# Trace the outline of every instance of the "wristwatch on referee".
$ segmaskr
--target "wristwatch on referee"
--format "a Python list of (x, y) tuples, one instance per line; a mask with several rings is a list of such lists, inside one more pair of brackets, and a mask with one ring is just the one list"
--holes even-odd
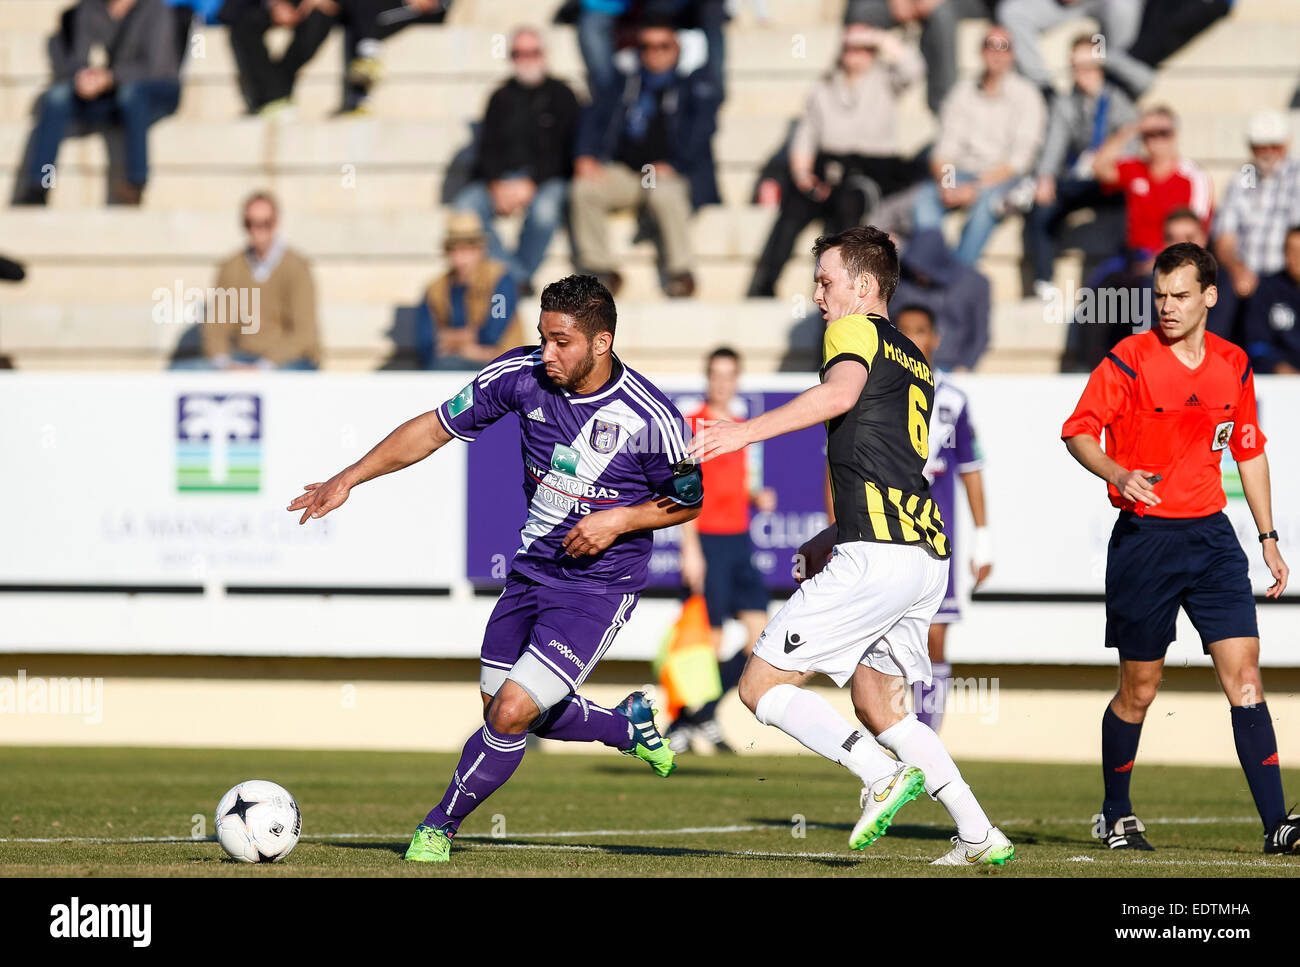
[(1257, 535), (1261, 544), (1270, 539), (1276, 542), (1278, 539), (1278, 534), (1276, 530), (1271, 530), (1271, 531)]

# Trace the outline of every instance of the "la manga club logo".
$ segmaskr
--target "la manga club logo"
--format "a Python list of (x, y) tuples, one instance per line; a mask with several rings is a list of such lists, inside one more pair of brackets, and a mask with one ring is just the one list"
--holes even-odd
[(256, 493), (260, 490), (261, 434), (261, 401), (258, 395), (251, 393), (214, 394), (194, 393), (179, 395), (177, 427), (177, 489), (182, 492), (209, 492)]

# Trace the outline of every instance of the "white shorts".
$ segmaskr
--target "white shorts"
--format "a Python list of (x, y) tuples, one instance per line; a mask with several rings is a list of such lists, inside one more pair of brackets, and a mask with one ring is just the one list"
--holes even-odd
[(836, 545), (828, 565), (810, 580), (805, 580), (764, 629), (755, 646), (754, 654), (777, 668), (798, 672), (813, 672), (826, 675), (843, 687), (861, 663), (888, 675), (904, 677), (908, 684), (932, 681), (928, 647), (928, 627), (946, 592), (949, 561), (935, 559), (918, 546), (857, 541)]

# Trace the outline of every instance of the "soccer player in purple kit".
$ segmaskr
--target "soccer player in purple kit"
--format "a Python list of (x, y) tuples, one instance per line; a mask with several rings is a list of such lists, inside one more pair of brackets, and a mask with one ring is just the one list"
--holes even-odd
[(647, 761), (664, 778), (674, 769), (673, 753), (655, 728), (649, 698), (635, 691), (613, 709), (599, 707), (576, 694), (632, 613), (647, 579), (652, 530), (680, 524), (698, 517), (703, 495), (699, 465), (686, 459), (682, 417), (666, 396), (612, 353), (617, 314), (611, 293), (593, 277), (573, 275), (547, 286), (541, 295), (540, 345), (514, 348), (486, 366), (461, 392), (435, 409), (403, 424), (359, 461), (322, 484), (309, 484), (287, 509), (303, 512), (300, 524), (339, 508), (355, 485), (416, 463), (455, 438), (471, 443), (480, 431), (510, 411), (519, 416), (527, 514), (507, 582), (487, 624), (482, 648), (480, 684), (486, 724), (469, 738), (443, 799), (416, 828), (406, 860), (447, 862), (452, 838), (467, 815), (510, 778), (524, 755), (527, 732), (564, 741), (597, 741)]
[[(986, 525), (981, 451), (970, 418), (966, 395), (954, 384), (945, 372), (935, 369), (934, 407), (930, 417), (930, 455), (923, 472), (930, 483), (930, 492), (945, 523), (945, 529), (956, 553), (956, 476), (960, 476), (965, 489), (975, 529), (971, 546), (971, 572), (977, 588), (990, 574), (992, 567), (991, 540)], [(960, 604), (956, 592), (956, 569), (950, 566), (945, 597), (931, 621), (927, 640), (933, 673), (932, 684), (916, 683), (914, 704), (917, 718), (937, 732), (942, 722), (952, 670), (946, 658), (946, 635), (948, 625), (961, 619)], [(896, 325), (899, 332), (910, 338), (931, 365), (941, 337), (929, 308), (912, 304), (897, 310)]]

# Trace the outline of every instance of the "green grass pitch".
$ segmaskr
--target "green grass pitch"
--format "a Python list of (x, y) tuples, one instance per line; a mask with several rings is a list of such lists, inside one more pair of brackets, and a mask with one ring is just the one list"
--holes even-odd
[[(941, 806), (924, 798), (903, 808), (888, 835), (859, 854), (847, 849), (848, 832), (858, 816), (857, 785), (848, 772), (814, 757), (681, 757), (677, 773), (659, 780), (641, 763), (626, 757), (529, 752), (514, 778), (465, 822), (448, 865), (407, 864), (400, 859), (415, 825), (440, 796), (457, 758), (447, 754), (246, 750), (1, 748), (0, 876), (554, 876), (922, 876), (1247, 877), (1300, 875), (1300, 857), (1263, 856), (1261, 831), (1242, 775), (1235, 769), (1137, 765), (1134, 798), (1156, 853), (1109, 853), (1090, 837), (1090, 819), (1101, 800), (1097, 766), (963, 762), (964, 773), (992, 817), (1016, 844), (1017, 858), (1005, 868), (932, 868), (926, 863), (946, 851), (952, 830)], [(304, 815), (303, 840), (283, 864), (251, 866), (228, 861), (213, 839), (193, 839), (198, 815), (209, 838), (216, 801), (230, 786), (249, 777), (278, 781), (296, 795)], [(1300, 770), (1283, 774), (1289, 790), (1300, 790)]]

